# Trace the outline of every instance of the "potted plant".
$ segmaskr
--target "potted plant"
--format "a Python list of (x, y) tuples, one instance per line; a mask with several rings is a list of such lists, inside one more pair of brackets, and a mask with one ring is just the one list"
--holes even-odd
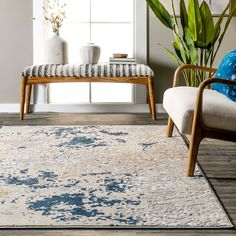
[[(195, 65), (212, 67), (215, 59), (231, 20), (236, 11), (236, 3), (232, 4), (229, 2), (223, 12), (219, 16), (216, 22), (214, 22), (213, 16), (209, 6), (205, 0), (199, 5), (198, 0), (189, 0), (187, 7), (184, 0), (180, 0), (180, 24), (178, 22), (173, 0), (171, 0), (172, 10), (170, 14), (159, 0), (146, 0), (149, 6), (160, 21), (163, 24), (173, 32), (174, 40), (172, 44), (174, 51), (166, 47), (162, 46), (176, 62), (179, 65), (183, 63)], [(197, 86), (207, 77), (206, 73), (200, 72), (194, 72), (185, 72), (184, 75), (187, 86)]]
[(66, 64), (68, 61), (68, 54), (67, 56), (68, 47), (67, 42), (59, 36), (60, 30), (60, 29), (65, 18), (65, 10), (66, 4), (61, 3), (60, 0), (48, 0), (45, 2), (45, 6), (43, 6), (44, 16), (46, 22), (50, 24), (53, 34), (46, 42), (46, 46), (45, 59), (47, 64)]

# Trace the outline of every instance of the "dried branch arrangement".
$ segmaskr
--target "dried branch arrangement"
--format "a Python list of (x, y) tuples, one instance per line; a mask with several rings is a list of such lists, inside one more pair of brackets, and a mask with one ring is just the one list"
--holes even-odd
[(45, 4), (45, 6), (43, 6), (44, 13), (44, 17), (47, 22), (51, 25), (53, 32), (59, 34), (60, 29), (65, 18), (65, 10), (66, 4), (61, 4), (59, 0), (47, 0)]

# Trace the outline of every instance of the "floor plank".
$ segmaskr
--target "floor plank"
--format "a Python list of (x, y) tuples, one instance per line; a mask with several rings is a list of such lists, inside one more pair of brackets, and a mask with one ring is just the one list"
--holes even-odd
[[(231, 142), (227, 142), (212, 140), (204, 140), (200, 147), (198, 159), (200, 165), (221, 202), (232, 221), (236, 226), (236, 144)], [(167, 121), (167, 116), (164, 114), (158, 114), (158, 120), (153, 122), (149, 114), (94, 114), (62, 113), (37, 113), (26, 115), (24, 121), (19, 121), (19, 114), (2, 114), (0, 116), (0, 126), (13, 126), (26, 125), (30, 126), (39, 125), (86, 125), (90, 124), (97, 125), (166, 125)], [(0, 230), (0, 236), (4, 235), (8, 236), (12, 235), (27, 236), (32, 235), (36, 236), (40, 235), (47, 236), (106, 236), (163, 236), (182, 235), (197, 236), (202, 235), (211, 236), (215, 235), (220, 236), (227, 236), (236, 235), (236, 229), (216, 230), (188, 229), (154, 230), (98, 230), (93, 229), (89, 230), (78, 230), (74, 229), (70, 230), (55, 230), (52, 229), (48, 230)]]

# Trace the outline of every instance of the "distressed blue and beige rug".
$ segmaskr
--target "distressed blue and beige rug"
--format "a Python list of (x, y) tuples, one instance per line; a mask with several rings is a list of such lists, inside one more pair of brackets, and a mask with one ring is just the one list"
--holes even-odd
[(187, 149), (183, 141), (177, 134), (172, 138), (165, 138), (165, 126), (48, 126), (24, 127), (1, 127), (0, 133), (0, 227), (37, 227), (41, 226), (82, 227), (147, 227), (162, 228), (175, 227), (226, 228), (232, 226), (228, 218), (199, 168), (194, 178), (185, 177), (185, 161), (187, 154)]

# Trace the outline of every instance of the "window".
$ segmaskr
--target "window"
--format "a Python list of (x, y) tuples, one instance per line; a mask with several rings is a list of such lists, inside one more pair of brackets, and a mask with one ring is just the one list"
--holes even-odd
[[(66, 16), (67, 16), (62, 28), (60, 34), (68, 43), (69, 59), (69, 63), (81, 63), (80, 56), (80, 47), (86, 43), (91, 42), (101, 46), (101, 54), (99, 62), (108, 62), (112, 54), (116, 52), (123, 52), (128, 53), (130, 57), (133, 57), (134, 51), (134, 29), (133, 20), (134, 16), (133, 11), (134, 7), (133, 0), (90, 0), (86, 1), (82, 0), (67, 0)], [(95, 83), (71, 83), (69, 84), (50, 84), (49, 91), (49, 103), (113, 103), (118, 102), (133, 103), (133, 85), (127, 84)]]
[[(110, 56), (114, 53), (121, 52), (128, 53), (130, 58), (136, 55), (137, 63), (146, 63), (146, 30), (144, 33), (142, 29), (146, 29), (146, 0), (66, 0), (67, 5), (66, 14), (67, 18), (61, 29), (60, 34), (68, 43), (69, 48), (69, 63), (81, 63), (80, 56), (80, 47), (86, 43), (93, 42), (101, 47), (101, 54), (99, 62), (108, 62)], [(75, 104), (88, 103), (138, 103), (146, 103), (145, 89), (137, 85), (104, 83), (70, 83), (66, 84), (51, 84), (46, 93), (42, 96), (42, 92), (46, 88), (41, 88), (40, 93), (36, 94), (36, 101), (43, 100), (47, 97), (46, 101), (53, 104), (58, 103), (60, 104), (65, 103)], [(36, 63), (38, 63), (40, 57), (43, 64), (42, 53), (38, 53), (39, 44), (43, 45), (43, 39), (39, 40), (39, 27), (46, 37), (50, 37), (51, 30), (46, 28), (42, 29), (42, 23), (44, 24), (42, 13), (39, 14), (39, 10), (42, 11), (42, 5), (39, 7), (40, 2), (42, 4), (43, 0), (34, 0), (34, 14), (36, 18), (34, 29)], [(137, 27), (138, 21), (143, 23)], [(137, 18), (137, 11), (141, 16)], [(135, 37), (138, 32), (140, 37)], [(44, 99), (39, 99), (40, 96)]]

